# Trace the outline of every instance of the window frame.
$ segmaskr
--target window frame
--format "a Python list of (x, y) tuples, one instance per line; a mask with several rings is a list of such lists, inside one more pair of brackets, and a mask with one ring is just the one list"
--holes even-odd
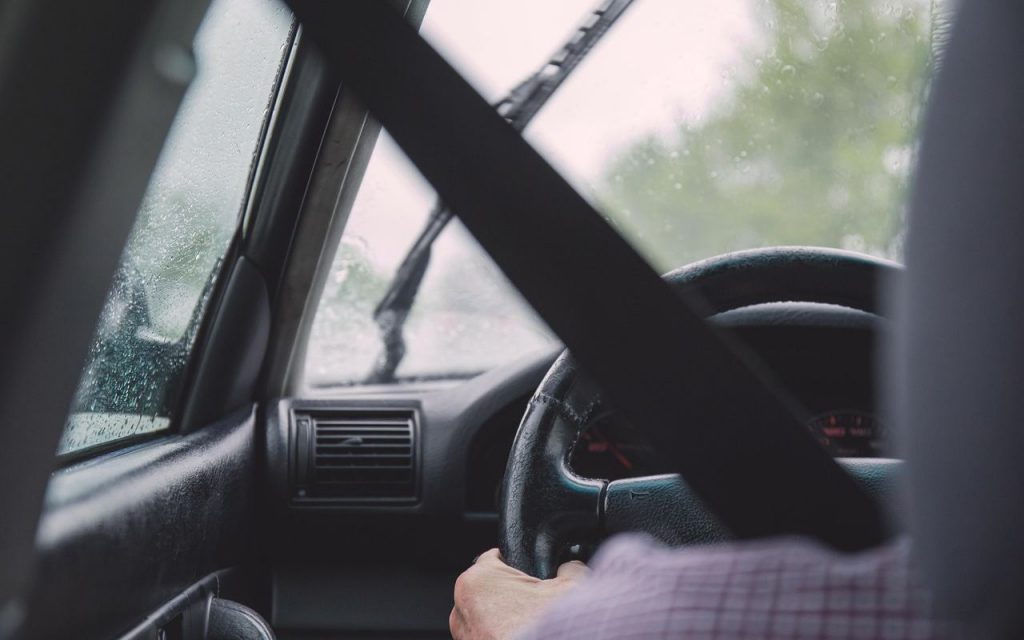
[[(339, 246), (355, 198), (361, 185), (367, 164), (375, 146), (380, 126), (368, 113), (362, 102), (348, 92), (331, 70), (326, 74), (334, 89), (328, 99), (321, 127), (316, 134), (317, 156), (309, 168), (291, 211), (261, 212), (244, 229), (247, 254), (255, 258), (258, 253), (271, 263), (276, 277), (271, 280), (272, 328), (258, 391), (262, 399), (302, 395), (308, 392), (303, 380), (305, 356), (310, 332), (335, 253)], [(395, 0), (394, 4), (414, 28), (419, 29), (430, 0)], [(269, 245), (287, 236), (288, 254)], [(301, 27), (297, 38), (299, 49), (305, 48)], [(314, 57), (317, 64), (326, 64), (317, 52)]]

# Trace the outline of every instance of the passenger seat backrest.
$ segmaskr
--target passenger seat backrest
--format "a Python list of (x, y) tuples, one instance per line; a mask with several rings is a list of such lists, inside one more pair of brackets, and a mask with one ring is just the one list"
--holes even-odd
[(923, 572), (936, 593), (938, 610), (977, 625), (972, 637), (1024, 637), (1024, 622), (1024, 488), (1024, 68), (1024, 4), (1018, 0), (964, 0), (932, 94), (912, 199), (906, 249), (907, 273), (899, 303), (890, 405), (902, 433), (910, 480), (910, 522)]

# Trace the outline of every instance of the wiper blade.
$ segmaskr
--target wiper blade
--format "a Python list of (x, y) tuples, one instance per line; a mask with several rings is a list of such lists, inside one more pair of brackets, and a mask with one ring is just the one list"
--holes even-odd
[[(431, 211), (426, 224), (403, 259), (391, 284), (374, 311), (373, 317), (381, 332), (383, 349), (375, 362), (373, 370), (366, 379), (366, 383), (389, 383), (395, 381), (395, 373), (406, 352), (404, 327), (430, 261), (432, 246), (452, 217), (452, 213), (439, 199)], [(518, 85), (505, 97), (495, 104), (495, 109), (518, 131), (523, 131), (538, 112), (631, 4), (634, 0), (602, 0), (598, 8), (593, 11), (568, 40), (541, 68)]]

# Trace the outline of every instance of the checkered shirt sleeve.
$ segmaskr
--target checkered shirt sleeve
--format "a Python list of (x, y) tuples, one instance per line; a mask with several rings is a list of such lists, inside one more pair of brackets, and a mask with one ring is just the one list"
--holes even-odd
[(807, 540), (788, 538), (672, 550), (662, 546), (647, 537), (622, 536), (606, 543), (594, 558), (591, 575), (549, 609), (520, 640), (546, 638), (592, 640), (630, 638), (680, 638), (688, 640), (927, 640), (959, 637), (950, 626), (938, 623), (931, 618), (927, 593), (912, 575), (908, 541), (902, 540), (861, 554), (840, 554)]

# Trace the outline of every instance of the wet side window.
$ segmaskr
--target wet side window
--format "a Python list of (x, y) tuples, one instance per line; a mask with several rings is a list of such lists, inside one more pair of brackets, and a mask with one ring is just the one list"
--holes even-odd
[(57, 452), (64, 454), (170, 428), (191, 350), (223, 257), (237, 228), (270, 105), (290, 37), (292, 17), (278, 0), (214, 0), (194, 41), (196, 74), (164, 145), (107, 298)]

